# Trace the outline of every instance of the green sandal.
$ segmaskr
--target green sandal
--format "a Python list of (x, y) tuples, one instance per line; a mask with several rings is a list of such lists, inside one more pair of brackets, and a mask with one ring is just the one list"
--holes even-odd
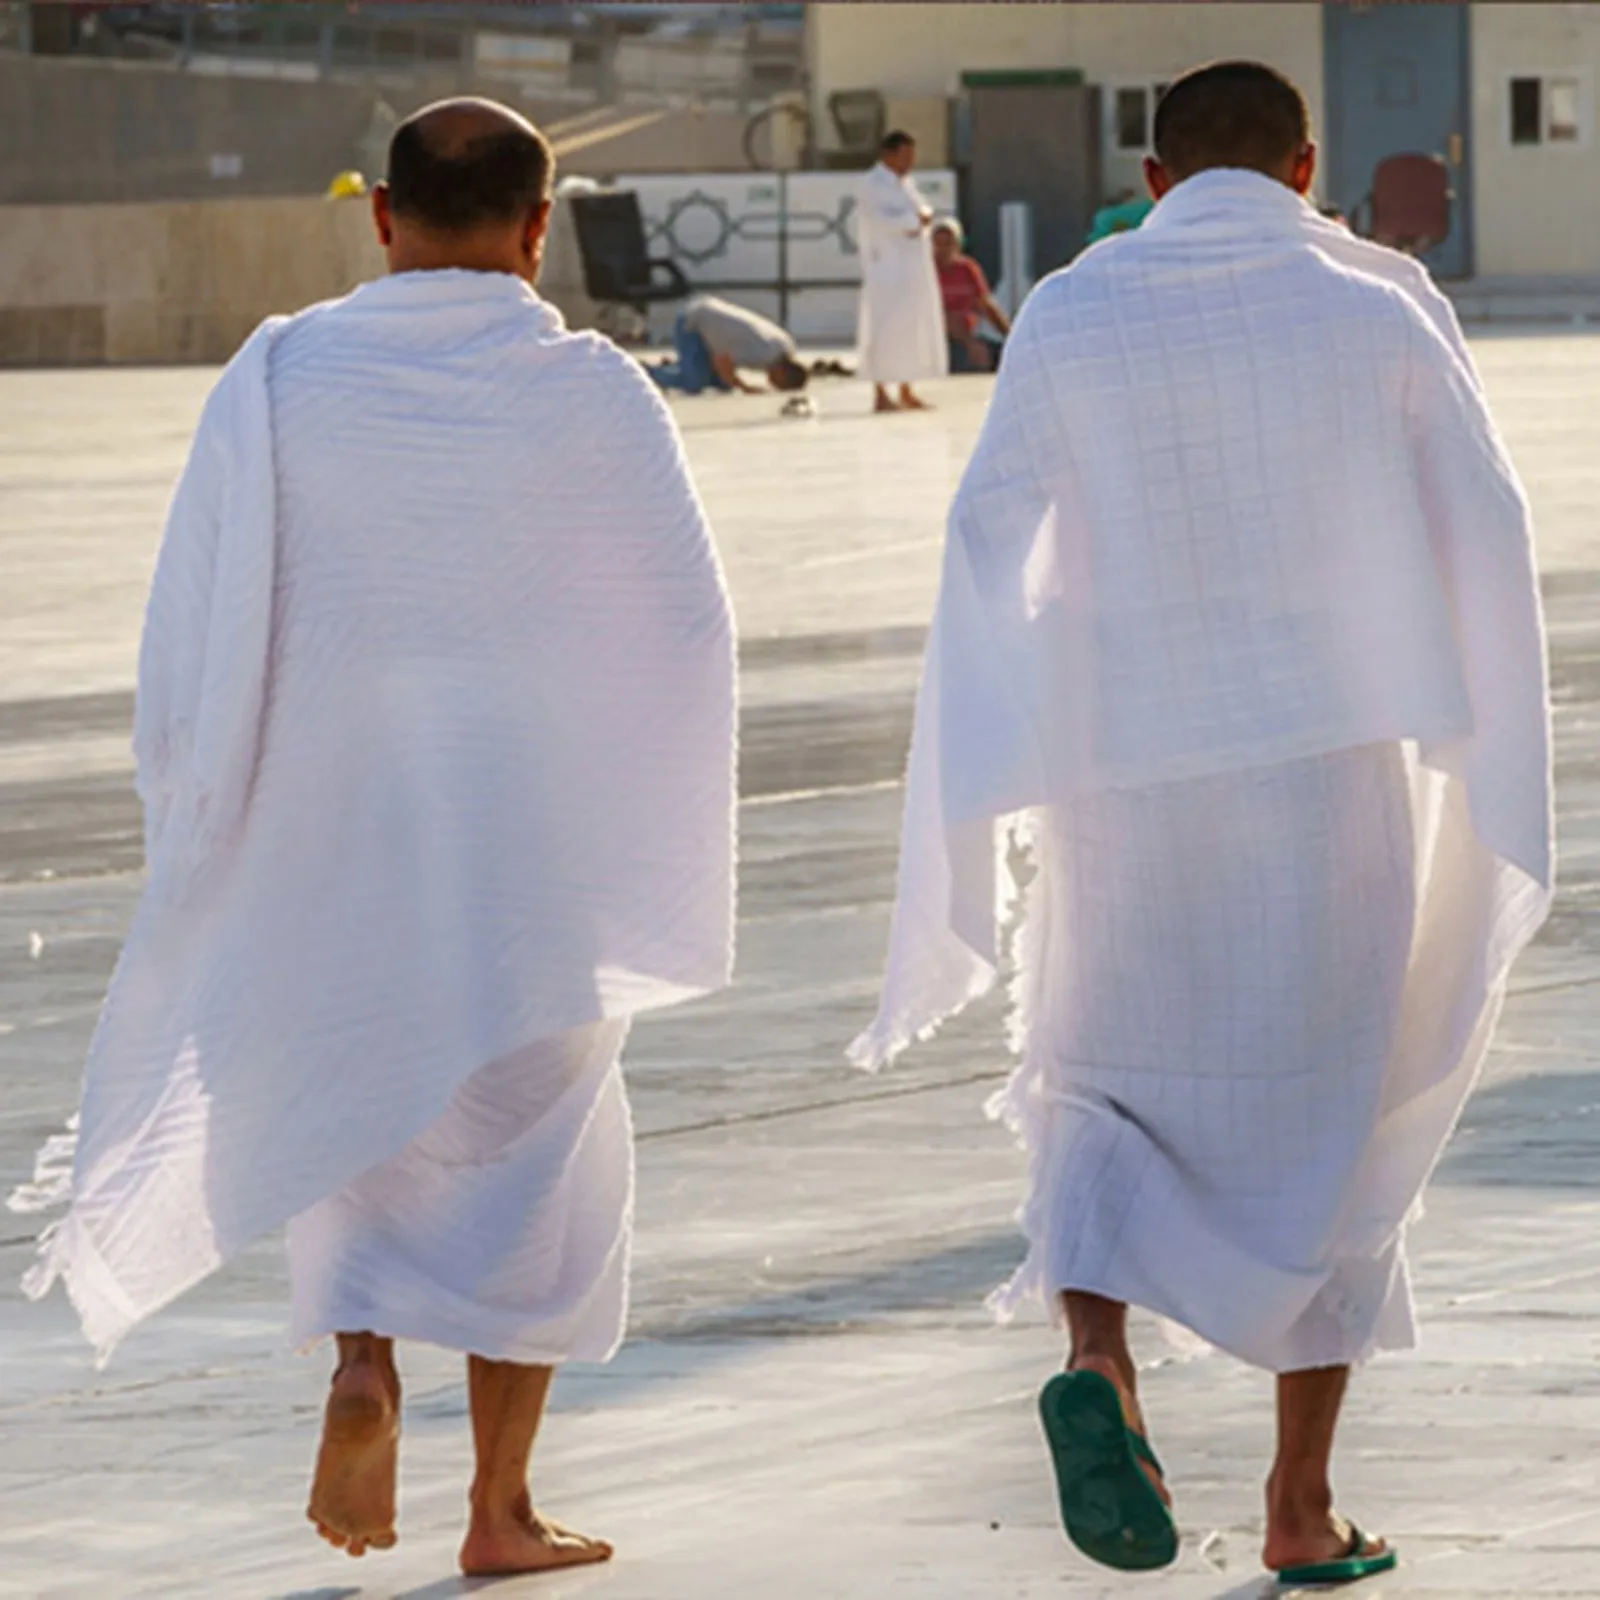
[(1061, 1517), (1068, 1537), (1083, 1554), (1102, 1565), (1124, 1571), (1152, 1570), (1172, 1564), (1178, 1553), (1179, 1535), (1170, 1510), (1140, 1466), (1141, 1460), (1161, 1475), (1160, 1465), (1145, 1437), (1126, 1425), (1116, 1386), (1098, 1373), (1078, 1371), (1059, 1374), (1044, 1387), (1040, 1397), (1040, 1413), (1055, 1468)]
[(1368, 1555), (1361, 1553), (1368, 1548), (1368, 1537), (1352, 1523), (1346, 1555), (1327, 1562), (1282, 1569), (1277, 1575), (1280, 1586), (1326, 1586), (1347, 1584), (1394, 1570), (1398, 1564), (1398, 1553), (1390, 1548)]

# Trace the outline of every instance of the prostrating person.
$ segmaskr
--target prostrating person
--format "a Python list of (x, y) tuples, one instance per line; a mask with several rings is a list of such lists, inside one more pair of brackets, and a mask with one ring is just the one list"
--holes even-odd
[(695, 395), (709, 388), (726, 392), (761, 393), (763, 389), (742, 377), (742, 370), (760, 371), (774, 390), (793, 393), (805, 388), (811, 373), (797, 358), (795, 341), (782, 327), (748, 309), (712, 295), (695, 295), (675, 318), (673, 360), (646, 368), (659, 386)]

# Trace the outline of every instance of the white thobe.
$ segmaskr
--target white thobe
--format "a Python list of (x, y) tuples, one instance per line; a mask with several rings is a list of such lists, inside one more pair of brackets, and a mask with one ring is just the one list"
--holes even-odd
[(955, 503), (913, 740), (898, 896), (881, 1013), (853, 1050), (865, 1065), (881, 1063), (993, 983), (1004, 840), (1018, 829), (1037, 859), (1017, 945), (1018, 1072), (997, 1105), (1029, 1151), (1028, 1258), (999, 1305), (1081, 1289), (1146, 1307), (1258, 1365), (1280, 1371), (1348, 1362), (1414, 1340), (1404, 1229), (1483, 1060), (1511, 963), (1548, 913), (1552, 870), (1550, 756), (1542, 625), (1527, 504), (1449, 317), (1405, 292), (1406, 268), (1327, 232), (1289, 190), (1255, 174), (1218, 171), (1179, 185), (1139, 231), (1101, 245), (1038, 287), (1018, 321), (980, 442)]
[(55, 1145), (29, 1201), (71, 1197), (28, 1284), (38, 1294), (60, 1275), (102, 1357), (131, 1328), (250, 1243), (293, 1221), (297, 1330), (308, 1335), (360, 1324), (523, 1360), (606, 1354), (620, 1332), (631, 1224), (631, 1142), (616, 1061), (629, 1017), (724, 984), (731, 962), (734, 654), (727, 594), (672, 417), (640, 368), (598, 335), (575, 334), (517, 277), (430, 271), (392, 276), (259, 331), (224, 374), (206, 407), (161, 548), (141, 653), (135, 748), (151, 871), (91, 1048), (70, 1188)]
[(862, 265), (862, 285), (859, 316), (858, 353), (860, 375), (874, 383), (901, 384), (944, 376), (948, 371), (948, 349), (941, 298), (929, 231), (921, 222), (929, 208), (910, 177), (901, 177), (880, 162), (866, 174), (857, 191), (857, 233)]

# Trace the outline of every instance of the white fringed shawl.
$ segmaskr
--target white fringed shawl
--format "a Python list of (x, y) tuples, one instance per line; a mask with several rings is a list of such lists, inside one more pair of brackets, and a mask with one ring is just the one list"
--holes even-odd
[(1158, 783), (1384, 740), (1411, 740), (1458, 801), (1435, 797), (1444, 814), (1462, 817), (1497, 866), (1481, 983), (1490, 1010), (1511, 962), (1547, 914), (1552, 876), (1550, 757), (1542, 623), (1527, 502), (1485, 406), (1449, 306), (1416, 267), (1319, 219), (1287, 189), (1255, 174), (1217, 171), (1178, 186), (1140, 231), (1109, 240), (1039, 286), (1017, 322), (979, 444), (952, 509), (940, 598), (928, 646), (910, 759), (898, 894), (879, 1013), (850, 1051), (858, 1065), (878, 1067), (993, 985), (998, 911), (1011, 895), (996, 862), (1008, 819), (1084, 790)]
[(598, 337), (571, 334), (521, 280), (489, 273), (405, 273), (257, 332), (226, 371), (207, 406), (172, 508), (151, 595), (139, 675), (136, 751), (151, 871), (88, 1061), (78, 1141), (53, 1140), (19, 1209), (66, 1197), (65, 1157), (75, 1155), (68, 1215), (47, 1234), (27, 1291), (37, 1297), (61, 1276), (101, 1357), (133, 1326), (242, 1248), (409, 1144), (477, 1068), (564, 1030), (682, 1000), (724, 984), (731, 966), (735, 700), (733, 630), (722, 576), (672, 419), (637, 365)]

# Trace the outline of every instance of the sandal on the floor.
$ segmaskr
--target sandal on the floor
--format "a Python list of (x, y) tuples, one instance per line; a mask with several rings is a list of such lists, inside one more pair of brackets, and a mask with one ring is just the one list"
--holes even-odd
[(1326, 1586), (1347, 1584), (1394, 1570), (1398, 1564), (1398, 1554), (1393, 1548), (1386, 1548), (1367, 1553), (1369, 1546), (1382, 1541), (1373, 1541), (1352, 1523), (1346, 1555), (1325, 1562), (1281, 1569), (1277, 1575), (1280, 1586)]
[(1083, 1554), (1103, 1565), (1125, 1571), (1150, 1570), (1170, 1565), (1178, 1554), (1179, 1536), (1171, 1512), (1140, 1465), (1145, 1462), (1160, 1476), (1161, 1468), (1145, 1437), (1126, 1425), (1116, 1386), (1098, 1373), (1081, 1371), (1060, 1373), (1044, 1386), (1038, 1405), (1055, 1468), (1061, 1516), (1068, 1537)]

